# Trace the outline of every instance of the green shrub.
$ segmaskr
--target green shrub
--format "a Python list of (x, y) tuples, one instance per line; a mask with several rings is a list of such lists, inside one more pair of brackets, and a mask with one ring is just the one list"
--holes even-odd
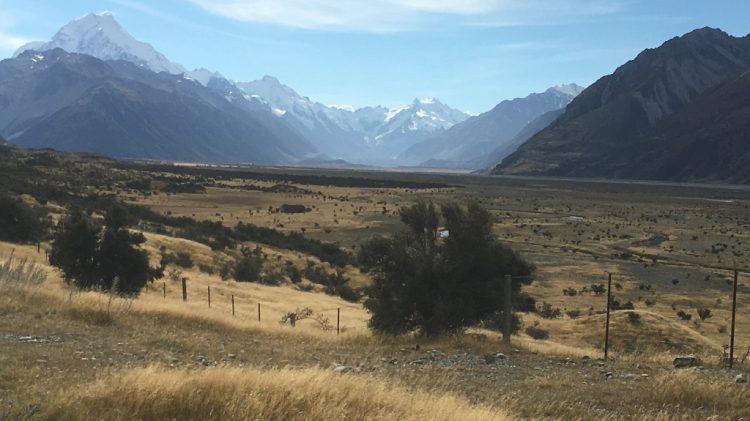
[(263, 263), (258, 257), (251, 255), (244, 255), (238, 259), (237, 259), (232, 272), (234, 279), (239, 282), (252, 282), (259, 281)]
[(561, 310), (558, 308), (553, 308), (551, 304), (545, 302), (541, 307), (537, 309), (537, 313), (542, 317), (546, 319), (555, 319), (561, 317)]
[(532, 338), (536, 340), (544, 340), (548, 339), (550, 335), (548, 330), (543, 329), (536, 326), (530, 326), (525, 328), (525, 333)]
[(112, 225), (102, 227), (94, 223), (84, 212), (74, 212), (59, 223), (50, 254), (50, 263), (60, 268), (66, 281), (82, 289), (101, 289), (129, 295), (136, 294), (150, 281), (163, 275), (161, 269), (150, 268), (147, 252), (136, 247), (146, 241), (141, 233), (134, 234), (118, 224), (125, 220), (119, 215), (114, 215), (119, 211), (113, 211), (113, 216), (104, 219)]
[[(402, 333), (415, 330), (428, 335), (460, 330), (481, 322), (502, 309), (504, 291), (503, 274), (516, 276), (512, 283), (512, 299), (517, 303), (522, 302), (521, 285), (531, 283), (532, 266), (510, 248), (500, 243), (492, 233), (492, 220), (489, 212), (475, 203), (465, 208), (453, 203), (443, 205), (439, 212), (434, 204), (422, 202), (400, 211), (401, 220), (406, 226), (405, 230), (389, 238), (376, 238), (364, 244), (359, 251), (359, 261), (362, 268), (373, 273), (374, 282), (368, 289), (364, 305), (372, 315), (369, 324), (375, 330), (393, 333)], [(445, 230), (449, 235), (441, 235)]]
[(42, 240), (45, 236), (48, 230), (48, 223), (46, 219), (46, 211), (30, 207), (21, 200), (0, 192), (0, 241), (5, 241), (17, 243), (35, 243)]

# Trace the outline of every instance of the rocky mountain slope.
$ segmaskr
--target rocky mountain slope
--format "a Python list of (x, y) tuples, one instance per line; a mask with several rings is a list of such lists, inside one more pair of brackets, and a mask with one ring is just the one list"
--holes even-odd
[(251, 82), (237, 82), (226, 79), (220, 73), (203, 68), (188, 71), (182, 66), (171, 61), (147, 43), (138, 41), (123, 28), (109, 12), (86, 15), (65, 25), (48, 42), (34, 42), (21, 47), (13, 56), (17, 57), (26, 51), (42, 52), (58, 48), (69, 52), (89, 55), (106, 61), (121, 60), (130, 62), (144, 69), (183, 76), (207, 87), (244, 109), (257, 113), (264, 113), (275, 121), (269, 125), (286, 126), (296, 133), (292, 137), (303, 137), (331, 159), (346, 159), (357, 163), (388, 165), (397, 164), (393, 158), (415, 143), (442, 131), (456, 123), (464, 120), (468, 115), (435, 101), (415, 101), (410, 105), (392, 110), (381, 106), (352, 110), (321, 104), (299, 94), (270, 75)]
[(566, 176), (678, 180), (683, 181), (707, 180), (716, 181), (750, 182), (747, 172), (737, 168), (750, 149), (750, 138), (744, 117), (747, 111), (746, 72), (750, 71), (750, 37), (733, 37), (717, 29), (703, 28), (666, 42), (658, 48), (646, 50), (611, 74), (600, 79), (569, 104), (565, 113), (550, 126), (538, 133), (494, 169), (494, 174), (530, 174)]
[(104, 61), (88, 55), (69, 53), (59, 49), (40, 52), (27, 50), (15, 58), (0, 61), (0, 133), (19, 146), (40, 148), (49, 147), (61, 150), (95, 152), (118, 157), (220, 162), (290, 163), (315, 156), (318, 151), (305, 138), (259, 106), (239, 97), (227, 97), (184, 76), (153, 72), (128, 61)]
[(421, 163), (436, 166), (474, 168), (480, 168), (489, 154), (494, 153), (500, 160), (518, 147), (518, 142), (512, 143), (514, 137), (533, 121), (545, 113), (563, 108), (584, 88), (574, 84), (552, 87), (542, 93), (533, 93), (526, 97), (503, 101), (488, 112), (470, 118), (453, 126), (441, 133), (416, 144), (402, 154), (401, 158), (413, 164)]
[(172, 62), (153, 48), (150, 44), (136, 40), (116, 21), (112, 14), (105, 12), (100, 13), (93, 13), (71, 22), (63, 27), (47, 42), (32, 42), (21, 47), (14, 53), (15, 58), (26, 50), (43, 51), (60, 48), (68, 52), (86, 54), (105, 60), (126, 60), (156, 72), (164, 71), (174, 74), (179, 74), (187, 72), (182, 66)]
[(392, 110), (382, 106), (368, 107), (352, 110), (324, 105), (301, 95), (272, 76), (266, 76), (259, 80), (251, 82), (240, 82), (236, 85), (250, 97), (258, 99), (268, 105), (279, 118), (283, 119), (302, 133), (324, 153), (332, 157), (341, 158), (360, 163), (394, 164), (395, 157), (415, 143), (444, 130), (465, 119), (469, 116), (434, 99), (415, 99), (412, 103)]

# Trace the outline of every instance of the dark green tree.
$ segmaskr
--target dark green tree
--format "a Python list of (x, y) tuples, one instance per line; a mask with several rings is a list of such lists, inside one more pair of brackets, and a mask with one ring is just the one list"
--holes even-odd
[(389, 238), (376, 237), (361, 247), (358, 258), (362, 268), (373, 273), (375, 282), (368, 290), (364, 305), (371, 314), (370, 325), (375, 330), (392, 333), (402, 333), (416, 330), (428, 335), (459, 330), (502, 315), (503, 291), (503, 276), (507, 274), (516, 277), (511, 285), (515, 307), (528, 298), (521, 291), (522, 285), (530, 283), (533, 267), (512, 249), (500, 243), (492, 233), (492, 221), (490, 213), (475, 203), (464, 208), (454, 203), (443, 204), (439, 213), (434, 203), (418, 203), (400, 211), (401, 219), (407, 229)]
[(40, 209), (30, 207), (21, 200), (0, 192), (0, 241), (7, 241), (17, 243), (32, 243), (40, 241), (45, 237), (48, 227), (48, 223), (46, 219), (46, 212)]
[(82, 289), (96, 289), (113, 290), (118, 293), (129, 295), (137, 294), (149, 281), (162, 276), (161, 269), (150, 267), (147, 252), (137, 247), (146, 240), (141, 233), (131, 233), (124, 224), (128, 221), (127, 213), (124, 208), (115, 206), (109, 210), (103, 227), (95, 223), (84, 212), (74, 212), (59, 224), (52, 246), (50, 262), (62, 270), (66, 281)]
[(98, 283), (98, 275), (96, 269), (96, 261), (98, 245), (98, 236), (101, 228), (93, 223), (84, 212), (77, 211), (72, 213), (58, 224), (49, 257), (51, 264), (60, 268), (66, 281), (84, 289), (94, 288)]
[(263, 266), (263, 262), (258, 254), (248, 248), (244, 247), (241, 250), (242, 256), (236, 260), (232, 273), (235, 280), (239, 282), (254, 282), (260, 280), (260, 274)]

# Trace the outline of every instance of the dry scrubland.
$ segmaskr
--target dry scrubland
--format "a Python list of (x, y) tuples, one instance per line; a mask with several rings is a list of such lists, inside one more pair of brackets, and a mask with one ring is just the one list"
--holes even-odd
[[(479, 419), (532, 418), (605, 419), (733, 419), (750, 416), (748, 385), (734, 383), (735, 374), (749, 369), (750, 360), (731, 372), (719, 367), (722, 345), (728, 342), (731, 268), (750, 268), (750, 191), (684, 187), (570, 182), (550, 180), (485, 179), (463, 176), (368, 174), (364, 177), (439, 182), (448, 186), (416, 188), (334, 186), (286, 179), (279, 173), (308, 174), (305, 170), (269, 170), (257, 179), (229, 176), (218, 179), (185, 174), (136, 173), (206, 184), (206, 193), (165, 194), (159, 181), (152, 183), (148, 193), (115, 185), (109, 190), (131, 203), (144, 204), (161, 213), (219, 221), (230, 227), (242, 220), (335, 243), (352, 252), (370, 237), (399, 229), (397, 209), (418, 199), (479, 201), (496, 215), (496, 233), (537, 265), (537, 280), (528, 288), (539, 304), (561, 312), (557, 319), (524, 313), (524, 325), (548, 332), (548, 340), (535, 340), (522, 331), (514, 340), (514, 349), (502, 349), (496, 332), (471, 328), (467, 334), (439, 338), (381, 337), (366, 330), (367, 315), (360, 305), (286, 282), (281, 287), (226, 281), (197, 267), (216, 266), (230, 255), (192, 241), (147, 232), (145, 248), (155, 257), (160, 249), (189, 252), (195, 267), (176, 269), (188, 280), (189, 300), (182, 303), (179, 282), (165, 277), (135, 300), (115, 299), (103, 293), (70, 291), (34, 247), (0, 243), (0, 261), (11, 255), (36, 259), (49, 274), (42, 286), (1, 285), (0, 314), (0, 399), (13, 399), (10, 418), (215, 419)], [(620, 303), (633, 302), (635, 309), (614, 312), (611, 330), (612, 360), (600, 363), (606, 296), (580, 291), (606, 281), (606, 272), (613, 272), (613, 294)], [(335, 324), (336, 308), (341, 308), (343, 333), (339, 336), (307, 319), (293, 328), (279, 324), (282, 313), (307, 306)], [(310, 260), (332, 273), (336, 268), (309, 255), (260, 244), (269, 257), (265, 270), (276, 271), (290, 264), (302, 268)], [(750, 349), (750, 293), (747, 275), (741, 275), (737, 334), (738, 355)], [(670, 357), (686, 351), (698, 353), (706, 363), (703, 370), (673, 370)], [(341, 270), (355, 288), (368, 284), (367, 276), (351, 266)], [(288, 215), (274, 210), (284, 204), (303, 204), (309, 212)], [(61, 336), (62, 343), (28, 343), (22, 336)], [(701, 321), (696, 311), (708, 307), (712, 315)], [(347, 366), (346, 373), (332, 372), (335, 363)], [(278, 192), (268, 191), (281, 184), (295, 187)], [(230, 295), (235, 295), (236, 316), (231, 315)], [(207, 308), (207, 287), (211, 285), (212, 307)], [(262, 304), (262, 323), (257, 322), (257, 302)], [(692, 316), (690, 321), (676, 316), (679, 310)], [(320, 171), (331, 177), (353, 174)], [(500, 351), (508, 356), (504, 359), (489, 357)], [(162, 297), (162, 281), (167, 285), (167, 298)]]

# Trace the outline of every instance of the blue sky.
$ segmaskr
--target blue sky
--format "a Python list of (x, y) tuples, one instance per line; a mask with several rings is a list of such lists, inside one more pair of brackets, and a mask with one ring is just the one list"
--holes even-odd
[(588, 85), (648, 47), (655, 47), (670, 38), (703, 26), (718, 27), (735, 36), (746, 36), (750, 30), (750, 0), (661, 0), (152, 0), (0, 0), (0, 57), (10, 57), (15, 47), (27, 40), (48, 40), (63, 24), (91, 12), (111, 11), (122, 25), (138, 39), (148, 42), (172, 60), (189, 68), (207, 67), (235, 80), (253, 80), (269, 73), (307, 97), (323, 103), (356, 106), (374, 105), (397, 106), (418, 97), (435, 97), (454, 107), (471, 112), (487, 111), (500, 101), (543, 90), (552, 85), (573, 82)]

